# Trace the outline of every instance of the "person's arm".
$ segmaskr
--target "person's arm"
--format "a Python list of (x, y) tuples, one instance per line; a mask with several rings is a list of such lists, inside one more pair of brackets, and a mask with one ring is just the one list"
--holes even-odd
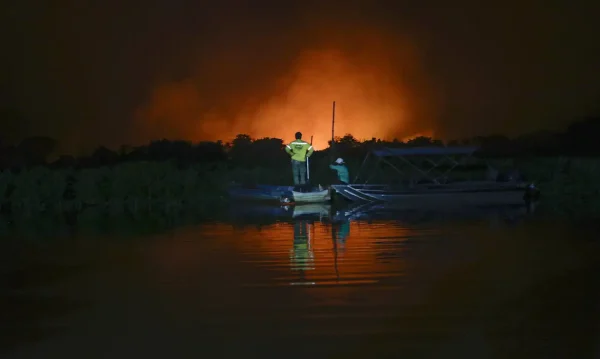
[(309, 144), (309, 147), (307, 153), (307, 157), (309, 157), (313, 154), (314, 150), (313, 146)]
[(288, 145), (286, 145), (285, 150), (288, 155), (292, 156), (293, 154), (293, 152), (291, 147), (288, 143)]

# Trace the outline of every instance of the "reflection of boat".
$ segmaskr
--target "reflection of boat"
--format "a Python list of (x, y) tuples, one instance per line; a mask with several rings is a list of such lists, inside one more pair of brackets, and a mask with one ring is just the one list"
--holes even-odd
[(352, 220), (357, 218), (361, 216), (361, 214), (368, 210), (370, 208), (377, 204), (373, 202), (368, 202), (366, 203), (352, 203), (348, 206), (344, 208), (339, 208), (333, 213), (331, 218), (333, 222), (343, 222)]
[(378, 202), (349, 208), (344, 211), (338, 211), (333, 217), (334, 220), (397, 220), (409, 222), (447, 221), (462, 220), (477, 220), (495, 218), (515, 219), (524, 217), (532, 213), (526, 206), (519, 205), (499, 206), (498, 205), (486, 206), (479, 206), (456, 208), (447, 207), (411, 209), (406, 208), (403, 204), (388, 202)]
[(293, 207), (293, 212), (292, 216), (295, 218), (307, 216), (314, 216), (316, 215), (322, 217), (328, 216), (331, 210), (331, 206), (327, 204), (320, 204), (317, 203), (313, 204), (305, 204), (297, 205)]
[[(495, 204), (501, 205), (518, 204), (524, 204), (524, 194), (527, 186), (525, 182), (514, 181), (500, 182), (493, 180), (475, 180), (453, 181), (449, 178), (450, 172), (461, 167), (465, 163), (474, 162), (472, 155), (477, 151), (478, 147), (418, 147), (416, 148), (386, 148), (373, 151), (368, 154), (363, 164), (370, 163), (366, 160), (373, 156), (376, 160), (374, 171), (368, 171), (372, 176), (383, 164), (406, 177), (394, 179), (395, 184), (365, 184), (368, 180), (363, 184), (356, 183), (359, 177), (355, 178), (354, 184), (346, 185), (331, 185), (337, 194), (351, 201), (382, 202), (395, 202), (402, 203), (406, 208)], [(392, 159), (400, 160), (398, 164), (392, 163)], [(426, 164), (431, 168), (422, 168)], [(458, 159), (454, 157), (463, 157)]]
[(278, 204), (274, 204), (261, 202), (250, 202), (246, 203), (232, 203), (229, 207), (229, 218), (239, 221), (250, 220), (257, 220), (257, 219), (270, 221), (279, 220), (288, 220), (294, 218), (317, 219), (328, 216), (330, 212), (330, 205), (322, 203), (287, 205), (283, 206)]
[(292, 220), (292, 215), (291, 210), (276, 204), (272, 204), (261, 202), (247, 202), (245, 203), (230, 203), (228, 210), (228, 220), (234, 225), (240, 226), (247, 225), (264, 225), (273, 224), (277, 222), (286, 222)]

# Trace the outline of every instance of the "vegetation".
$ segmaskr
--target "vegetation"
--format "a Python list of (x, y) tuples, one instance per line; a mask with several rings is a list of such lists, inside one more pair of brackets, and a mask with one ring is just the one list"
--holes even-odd
[[(42, 212), (57, 213), (99, 210), (114, 214), (201, 212), (207, 213), (226, 202), (226, 187), (232, 183), (250, 183), (291, 184), (291, 171), (288, 157), (283, 150), (284, 141), (271, 138), (253, 139), (246, 135), (238, 135), (231, 143), (205, 142), (194, 144), (183, 141), (156, 141), (144, 146), (134, 148), (122, 147), (118, 152), (101, 147), (89, 156), (81, 158), (63, 156), (49, 164), (47, 159), (56, 146), (52, 140), (44, 138), (27, 139), (17, 146), (0, 147), (0, 208), (4, 214), (27, 216)], [(477, 144), (483, 149), (480, 154), (502, 172), (517, 169), (541, 188), (545, 204), (556, 210), (600, 212), (600, 146), (589, 134), (592, 128), (598, 127), (599, 119), (574, 125), (564, 134), (541, 134), (524, 136), (511, 140), (501, 136), (481, 137), (465, 141), (452, 141), (447, 146)], [(336, 177), (327, 165), (338, 156), (345, 159), (352, 175), (357, 173), (367, 152), (377, 147), (444, 146), (443, 142), (422, 137), (406, 142), (377, 140), (359, 141), (349, 135), (336, 139), (333, 148), (316, 152), (311, 159), (311, 182), (327, 185)], [(385, 181), (385, 172), (370, 171), (372, 182)], [(574, 136), (580, 136), (580, 141), (573, 140)]]
[(544, 206), (556, 212), (570, 214), (582, 213), (600, 215), (600, 158), (573, 158), (565, 157), (543, 158), (538, 157), (519, 160), (515, 161), (517, 168), (522, 168), (526, 176), (536, 182), (544, 198)]

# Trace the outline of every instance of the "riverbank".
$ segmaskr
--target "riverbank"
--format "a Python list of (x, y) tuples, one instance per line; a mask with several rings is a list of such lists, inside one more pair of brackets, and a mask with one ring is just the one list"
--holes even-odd
[(24, 214), (78, 212), (88, 208), (100, 208), (114, 214), (125, 212), (137, 213), (144, 212), (176, 212), (182, 210), (197, 211), (213, 207), (226, 201), (228, 183), (249, 181), (258, 182), (277, 177), (272, 171), (266, 170), (231, 168), (226, 164), (179, 166), (173, 162), (135, 162), (119, 164), (111, 167), (90, 168), (78, 170), (68, 169), (51, 169), (44, 167), (37, 167), (16, 173), (5, 171), (0, 173), (0, 203), (4, 212)]
[[(206, 212), (227, 203), (227, 186), (232, 182), (240, 183), (291, 184), (290, 168), (264, 167), (235, 167), (226, 162), (211, 164), (197, 164), (186, 166), (170, 161), (160, 162), (129, 162), (107, 167), (79, 169), (52, 169), (40, 166), (15, 173), (8, 171), (0, 172), (0, 203), (3, 213), (12, 213), (21, 216), (35, 215), (39, 213), (51, 213), (80, 212), (89, 208), (95, 208), (113, 214), (134, 213), (155, 213)], [(559, 212), (579, 212), (600, 213), (600, 158), (530, 158), (489, 160), (500, 170), (515, 168), (520, 170), (528, 181), (532, 181), (541, 189), (543, 206)], [(315, 156), (316, 160), (311, 165), (313, 182), (327, 184), (329, 174), (326, 156)], [(353, 160), (348, 159), (350, 170), (355, 173), (358, 169)]]
[(579, 215), (579, 214), (600, 215), (600, 158), (581, 158), (555, 157), (553, 158), (526, 158), (512, 160), (514, 167), (520, 169), (527, 179), (535, 183), (541, 189), (543, 208), (556, 213)]

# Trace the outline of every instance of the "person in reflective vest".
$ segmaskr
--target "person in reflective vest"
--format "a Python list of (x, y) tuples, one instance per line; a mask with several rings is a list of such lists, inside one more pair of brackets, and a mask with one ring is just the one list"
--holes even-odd
[(344, 184), (348, 184), (349, 182), (349, 172), (342, 158), (338, 158), (335, 162), (335, 163), (330, 165), (329, 167), (337, 172), (338, 182)]
[(312, 145), (302, 140), (302, 134), (298, 131), (295, 135), (295, 140), (286, 146), (285, 150), (291, 157), (292, 170), (294, 181), (294, 185), (305, 185), (307, 181), (307, 169), (306, 162), (307, 158), (311, 156), (314, 150)]

